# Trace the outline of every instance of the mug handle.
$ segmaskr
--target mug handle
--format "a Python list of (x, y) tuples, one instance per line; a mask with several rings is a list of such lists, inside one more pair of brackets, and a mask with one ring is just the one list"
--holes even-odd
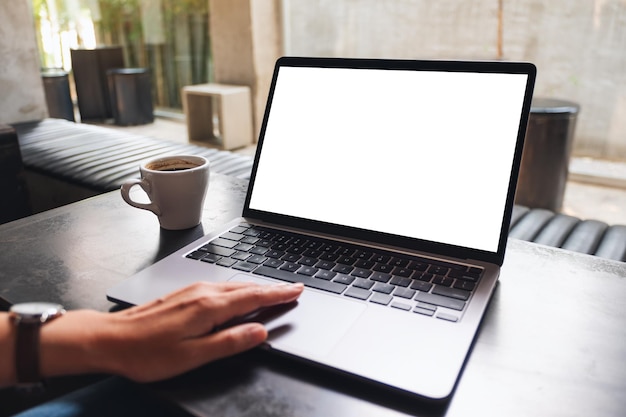
[(151, 202), (148, 204), (135, 202), (135, 201), (131, 199), (129, 193), (132, 187), (138, 185), (148, 194), (150, 193), (150, 183), (144, 179), (131, 179), (122, 184), (120, 191), (123, 199), (130, 205), (134, 207), (150, 211), (158, 216), (162, 215), (160, 209), (155, 203)]

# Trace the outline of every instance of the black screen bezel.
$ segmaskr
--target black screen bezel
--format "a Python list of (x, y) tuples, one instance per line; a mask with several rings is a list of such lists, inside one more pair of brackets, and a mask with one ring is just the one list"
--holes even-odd
[[(375, 242), (383, 245), (397, 247), (412, 251), (434, 253), (453, 258), (478, 260), (502, 266), (504, 258), (515, 193), (519, 172), (525, 135), (529, 116), (536, 75), (536, 68), (532, 63), (522, 62), (482, 61), (457, 61), (337, 58), (283, 57), (278, 59), (275, 65), (266, 107), (257, 145), (252, 172), (243, 210), (243, 216), (298, 229), (312, 230), (316, 232), (364, 241)], [(505, 210), (503, 214), (497, 251), (493, 252), (417, 239), (346, 226), (300, 218), (249, 208), (253, 188), (278, 75), (281, 67), (308, 67), (397, 70), (466, 72), (523, 74), (527, 75), (526, 90), (520, 116), (520, 121), (506, 200)]]

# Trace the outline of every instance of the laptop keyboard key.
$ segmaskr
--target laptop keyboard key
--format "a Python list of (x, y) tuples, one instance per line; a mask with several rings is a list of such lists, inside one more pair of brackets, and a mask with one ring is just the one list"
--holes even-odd
[(410, 288), (414, 290), (418, 290), (424, 292), (429, 292), (433, 286), (434, 285), (427, 282), (419, 281), (413, 281), (413, 282), (410, 287)]
[(386, 283), (390, 281), (392, 275), (385, 273), (380, 272), (376, 272), (371, 275), (370, 279), (375, 281), (380, 282)]
[(428, 270), (428, 272), (438, 275), (445, 275), (448, 273), (449, 269), (445, 267), (433, 265), (431, 265), (431, 266)]
[(371, 260), (378, 263), (385, 264), (391, 259), (391, 256), (382, 254), (374, 254)]
[(353, 286), (347, 289), (344, 295), (350, 297), (365, 300), (371, 295), (371, 291), (362, 288), (358, 288)]
[(336, 261), (339, 257), (340, 256), (331, 252), (324, 252), (319, 257), (320, 260), (332, 261)]
[(299, 264), (309, 266), (314, 266), (318, 261), (317, 259), (309, 257), (303, 257), (298, 260), (298, 262)]
[(332, 280), (337, 274), (334, 272), (326, 270), (318, 270), (318, 271), (315, 275), (316, 278), (327, 280)]
[(356, 259), (348, 256), (340, 256), (336, 261), (337, 263), (347, 265), (353, 265), (356, 261)]
[(433, 278), (432, 283), (448, 287), (451, 286), (454, 280), (452, 278), (439, 275), (437, 275)]
[(360, 268), (371, 269), (375, 264), (373, 261), (360, 259), (356, 258), (358, 259), (355, 264), (355, 266)]
[(343, 274), (339, 274), (332, 280), (335, 282), (341, 283), (346, 285), (350, 285), (355, 279), (355, 277)]
[(408, 278), (412, 275), (414, 271), (408, 268), (400, 267), (395, 267), (392, 272), (394, 276), (404, 277)]
[(300, 268), (300, 265), (290, 262), (286, 262), (278, 268), (281, 270), (284, 270), (288, 272), (292, 272), (292, 273), (296, 271)]
[(237, 262), (235, 259), (229, 258), (223, 258), (218, 261), (215, 263), (221, 266), (227, 267), (231, 267)]
[(357, 278), (353, 284), (353, 287), (355, 287), (369, 290), (373, 286), (375, 282), (370, 280), (359, 278)]
[(232, 255), (231, 254), (231, 258), (238, 260), (243, 261), (251, 257), (251, 254), (250, 254), (246, 252), (238, 252)]
[(383, 305), (387, 305), (392, 301), (393, 297), (389, 295), (380, 293), (374, 293), (369, 300), (371, 302)]
[(285, 255), (285, 252), (272, 249), (269, 249), (265, 254), (265, 256), (273, 258), (280, 258)]
[(219, 236), (222, 238), (235, 241), (241, 241), (245, 236), (241, 234), (230, 232), (226, 232)]
[(259, 255), (253, 255), (246, 259), (247, 262), (250, 263), (257, 264), (261, 264), (265, 262), (269, 258)]
[(234, 269), (249, 272), (251, 271), (259, 265), (257, 264), (256, 264), (244, 261), (239, 261), (232, 265), (233, 270)]
[(293, 254), (287, 253), (280, 258), (280, 259), (285, 261), (294, 263), (298, 261), (301, 257), (301, 256), (297, 254)]
[(256, 246), (249, 250), (250, 253), (260, 255), (265, 255), (268, 251), (268, 249), (264, 247), (258, 246)]
[(321, 269), (329, 270), (333, 269), (336, 265), (335, 263), (330, 261), (326, 261), (320, 260), (314, 266)]
[(247, 251), (251, 250), (254, 246), (250, 244), (244, 243), (240, 243), (233, 247), (233, 249), (240, 251)]
[(417, 291), (413, 290), (407, 288), (397, 287), (393, 293), (394, 296), (398, 296), (399, 297), (408, 299), (412, 299), (416, 292)]
[(394, 267), (390, 265), (381, 263), (377, 263), (379, 264), (374, 265), (373, 270), (385, 273), (391, 273)]
[(416, 301), (420, 301), (425, 303), (448, 308), (455, 310), (462, 311), (465, 306), (465, 302), (460, 300), (455, 299), (444, 296), (422, 292), (418, 292), (415, 298)]
[(388, 263), (396, 267), (405, 267), (409, 264), (409, 260), (404, 258), (394, 257)]
[(339, 273), (348, 274), (355, 268), (352, 266), (339, 264), (333, 268), (333, 272), (334, 271)]
[(439, 319), (440, 319), (452, 322), (457, 322), (459, 318), (456, 316), (450, 314), (442, 313), (438, 313), (436, 317)]
[(264, 262), (264, 265), (269, 266), (267, 267), (277, 268), (281, 266), (284, 262), (284, 261), (278, 259), (270, 258), (268, 260)]
[(414, 313), (416, 313), (429, 316), (433, 316), (433, 315), (435, 311), (433, 310), (420, 307), (415, 307), (413, 310)]
[(403, 277), (393, 276), (390, 282), (390, 284), (402, 287), (407, 287), (413, 282), (411, 279)]
[(453, 288), (455, 288), (460, 289), (468, 291), (473, 291), (475, 287), (476, 284), (474, 282), (461, 280), (458, 280), (454, 283)]
[(356, 268), (349, 274), (356, 277), (363, 278), (368, 278), (372, 273), (373, 272), (368, 269), (360, 268)]
[(206, 252), (198, 250), (188, 254), (186, 257), (190, 259), (198, 260), (206, 256), (207, 254)]
[(232, 255), (237, 252), (234, 250), (219, 246), (210, 243), (208, 244), (203, 246), (200, 250), (210, 253), (212, 253), (221, 256), (227, 257)]
[(221, 256), (210, 253), (209, 252), (206, 256), (201, 259), (202, 262), (212, 263), (216, 263), (222, 259), (222, 257)]
[(404, 303), (394, 301), (394, 302), (391, 303), (391, 307), (407, 311), (410, 311), (412, 306)]
[(231, 240), (221, 238), (217, 238), (213, 240), (210, 243), (216, 246), (230, 248), (234, 248), (237, 244), (238, 246), (239, 242)]
[(242, 235), (242, 239), (240, 241), (241, 243), (256, 244), (261, 241), (260, 240), (260, 239), (256, 237), (247, 236), (243, 237)]
[(293, 283), (302, 283), (306, 286), (330, 292), (337, 294), (341, 294), (345, 290), (347, 286), (336, 282), (328, 281), (307, 276), (306, 275), (296, 274), (280, 269), (276, 269), (264, 266), (260, 266), (252, 272), (255, 274)]
[(303, 266), (295, 272), (297, 272), (299, 274), (310, 276), (316, 275), (315, 274), (319, 271), (316, 268), (308, 266)]
[(241, 234), (243, 234), (247, 229), (247, 227), (241, 226), (237, 226), (232, 229), (231, 230), (232, 233)]
[(379, 293), (390, 294), (391, 294), (395, 288), (393, 285), (382, 283), (376, 283), (371, 290)]
[(434, 289), (432, 290), (432, 294), (436, 294), (461, 300), (465, 301), (469, 300), (470, 292), (461, 289), (451, 288), (443, 286), (435, 285)]

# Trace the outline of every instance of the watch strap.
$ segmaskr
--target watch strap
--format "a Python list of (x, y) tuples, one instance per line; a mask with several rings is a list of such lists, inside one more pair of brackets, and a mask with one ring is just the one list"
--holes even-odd
[(31, 322), (22, 321), (17, 327), (15, 359), (16, 367), (16, 376), (18, 385), (26, 385), (41, 383), (39, 345), (41, 321)]

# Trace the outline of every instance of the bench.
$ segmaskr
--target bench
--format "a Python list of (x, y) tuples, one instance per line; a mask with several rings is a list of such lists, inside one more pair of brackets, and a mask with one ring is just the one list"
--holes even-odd
[[(138, 177), (138, 166), (141, 161), (162, 155), (190, 153), (204, 156), (209, 159), (212, 171), (245, 179), (249, 179), (253, 158), (226, 151), (162, 140), (86, 124), (78, 124), (59, 119), (47, 119), (38, 122), (15, 125), (27, 185), (34, 213), (101, 193), (118, 189), (127, 178)], [(585, 220), (544, 209), (531, 208), (515, 205), (510, 228), (510, 237), (620, 261), (626, 261), (626, 225), (611, 225), (595, 220)], [(7, 142), (0, 137), (0, 145)], [(6, 130), (0, 135), (7, 136)]]
[(60, 119), (47, 119), (40, 121), (14, 125), (18, 140), (34, 213), (42, 211), (119, 188), (125, 180), (139, 175), (138, 166), (144, 160), (172, 154), (191, 154), (204, 156), (209, 160), (212, 172), (219, 173), (245, 179), (249, 178), (252, 165), (252, 158), (234, 153), (195, 145), (157, 139), (89, 124), (75, 123)]

